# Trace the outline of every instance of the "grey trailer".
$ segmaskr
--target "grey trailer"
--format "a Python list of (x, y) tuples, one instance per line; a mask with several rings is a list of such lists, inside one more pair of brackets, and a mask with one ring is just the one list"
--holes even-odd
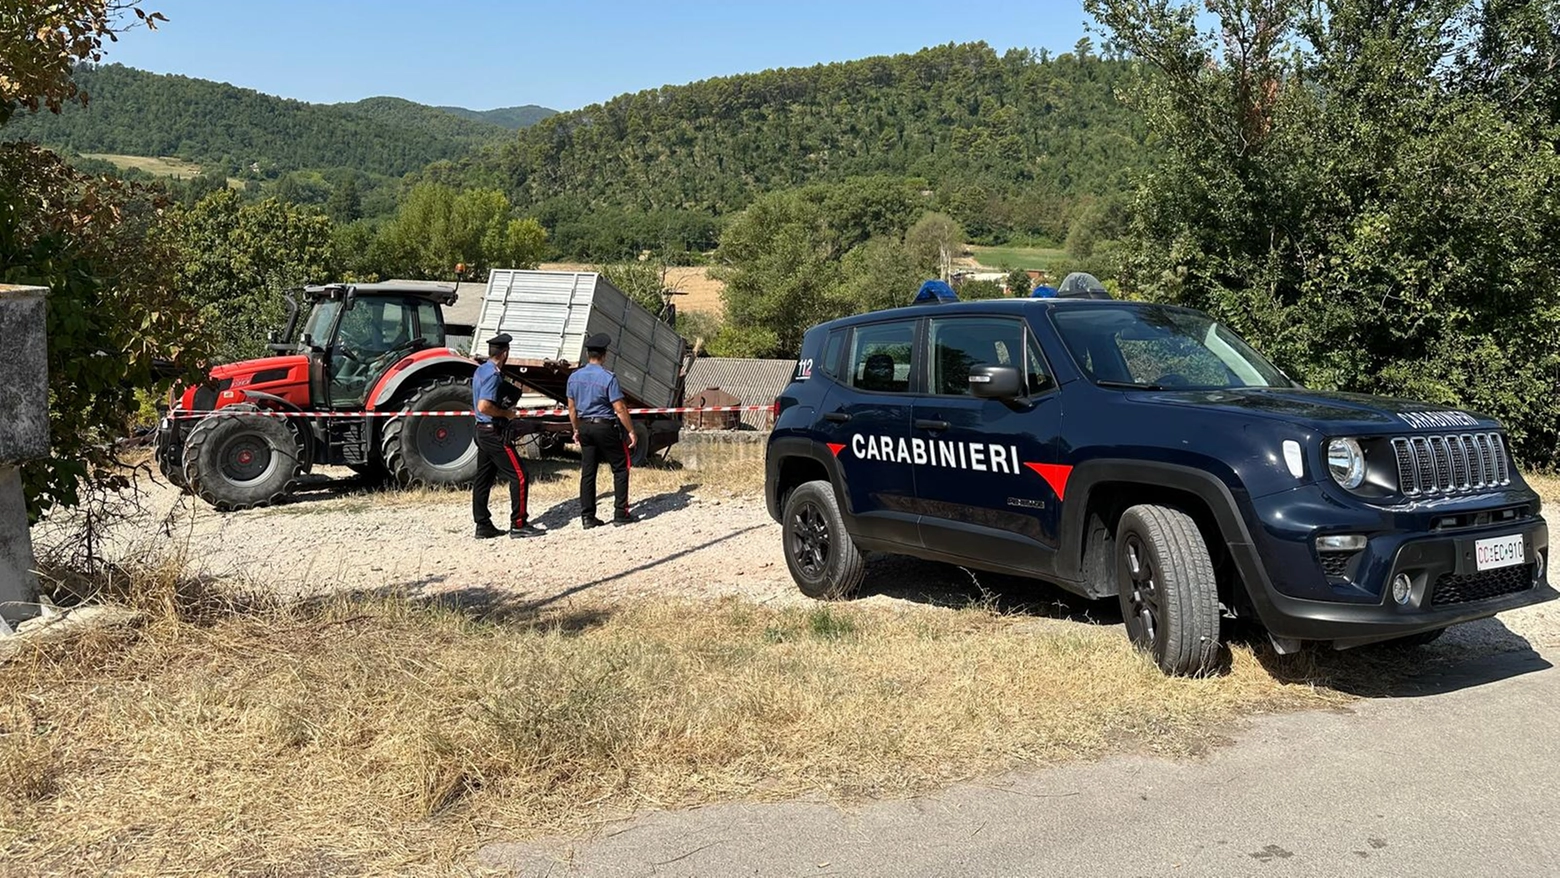
[[(472, 340), (472, 357), (485, 356), (485, 340), (502, 332), (512, 336), (507, 371), (519, 383), (562, 403), (566, 401), (566, 378), (585, 361), (584, 338), (599, 332), (608, 334), (614, 341), (603, 364), (615, 373), (629, 405), (634, 408), (667, 408), (680, 406), (690, 349), (688, 343), (671, 328), (595, 272), (496, 269), (490, 272)], [(635, 456), (640, 459), (677, 442), (681, 419), (672, 415), (646, 415), (633, 418), (641, 441)], [(567, 434), (556, 419), (543, 419), (543, 451), (557, 449)]]

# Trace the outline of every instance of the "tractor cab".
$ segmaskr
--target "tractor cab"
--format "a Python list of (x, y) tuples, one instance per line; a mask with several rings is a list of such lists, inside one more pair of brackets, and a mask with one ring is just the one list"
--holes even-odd
[(303, 314), (298, 299), (289, 295), (289, 315), (285, 332), (272, 334), (268, 348), (281, 357), (307, 357), (309, 404), (322, 409), (361, 409), (368, 401), (367, 397), (382, 376), (404, 356), (423, 350), (446, 346), (442, 307), (453, 303), (457, 295), (450, 285), (398, 281), (373, 284), (309, 286), (301, 290), (308, 312)]

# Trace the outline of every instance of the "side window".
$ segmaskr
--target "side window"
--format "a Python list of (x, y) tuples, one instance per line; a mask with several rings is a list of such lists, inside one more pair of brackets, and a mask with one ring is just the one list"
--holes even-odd
[(1024, 368), (1026, 331), (1022, 323), (1014, 320), (994, 318), (944, 318), (931, 320), (932, 380), (932, 393), (938, 395), (970, 395), (968, 380), (971, 369), (980, 365), (1008, 365)]
[(426, 340), (430, 347), (442, 347), (446, 345), (446, 338), (441, 313), (437, 305), (425, 301), (417, 303), (418, 331), (419, 335)]
[(412, 336), (411, 311), (403, 302), (384, 302), (380, 317), (380, 334), (383, 344), (383, 350), (389, 350), (410, 341)]
[(831, 377), (839, 378), (841, 356), (846, 340), (849, 335), (849, 329), (840, 328), (830, 332), (825, 343), (820, 362), (816, 368)]
[(850, 361), (850, 383), (858, 389), (877, 392), (905, 393), (909, 391), (914, 343), (915, 321), (900, 322), (861, 326), (855, 329)]
[(1046, 392), (1054, 386), (1054, 380), (1050, 375), (1037, 341), (1032, 334), (1026, 332), (1027, 343), (1026, 376), (1028, 393), (1033, 396)]

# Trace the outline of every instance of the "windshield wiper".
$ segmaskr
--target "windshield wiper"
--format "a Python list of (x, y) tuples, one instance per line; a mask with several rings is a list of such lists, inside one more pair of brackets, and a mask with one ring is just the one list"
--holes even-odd
[(1103, 380), (1098, 380), (1094, 383), (1101, 387), (1128, 389), (1136, 390), (1157, 391), (1169, 390), (1170, 388), (1164, 385), (1144, 383), (1126, 382)]

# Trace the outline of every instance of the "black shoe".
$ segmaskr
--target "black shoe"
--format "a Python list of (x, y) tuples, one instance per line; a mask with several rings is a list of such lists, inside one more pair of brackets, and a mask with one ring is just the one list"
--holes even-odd
[(627, 511), (621, 511), (613, 515), (612, 524), (618, 526), (630, 524), (640, 521), (639, 517)]
[(477, 524), (475, 531), (475, 536), (479, 539), (490, 539), (504, 536), (506, 532), (497, 528), (490, 523), (485, 524)]
[(604, 526), (604, 522), (593, 514), (582, 516), (581, 520), (582, 528), (587, 530), (598, 527)]
[(529, 523), (518, 528), (513, 529), (509, 531), (510, 538), (515, 539), (534, 537), (543, 535), (547, 532)]

